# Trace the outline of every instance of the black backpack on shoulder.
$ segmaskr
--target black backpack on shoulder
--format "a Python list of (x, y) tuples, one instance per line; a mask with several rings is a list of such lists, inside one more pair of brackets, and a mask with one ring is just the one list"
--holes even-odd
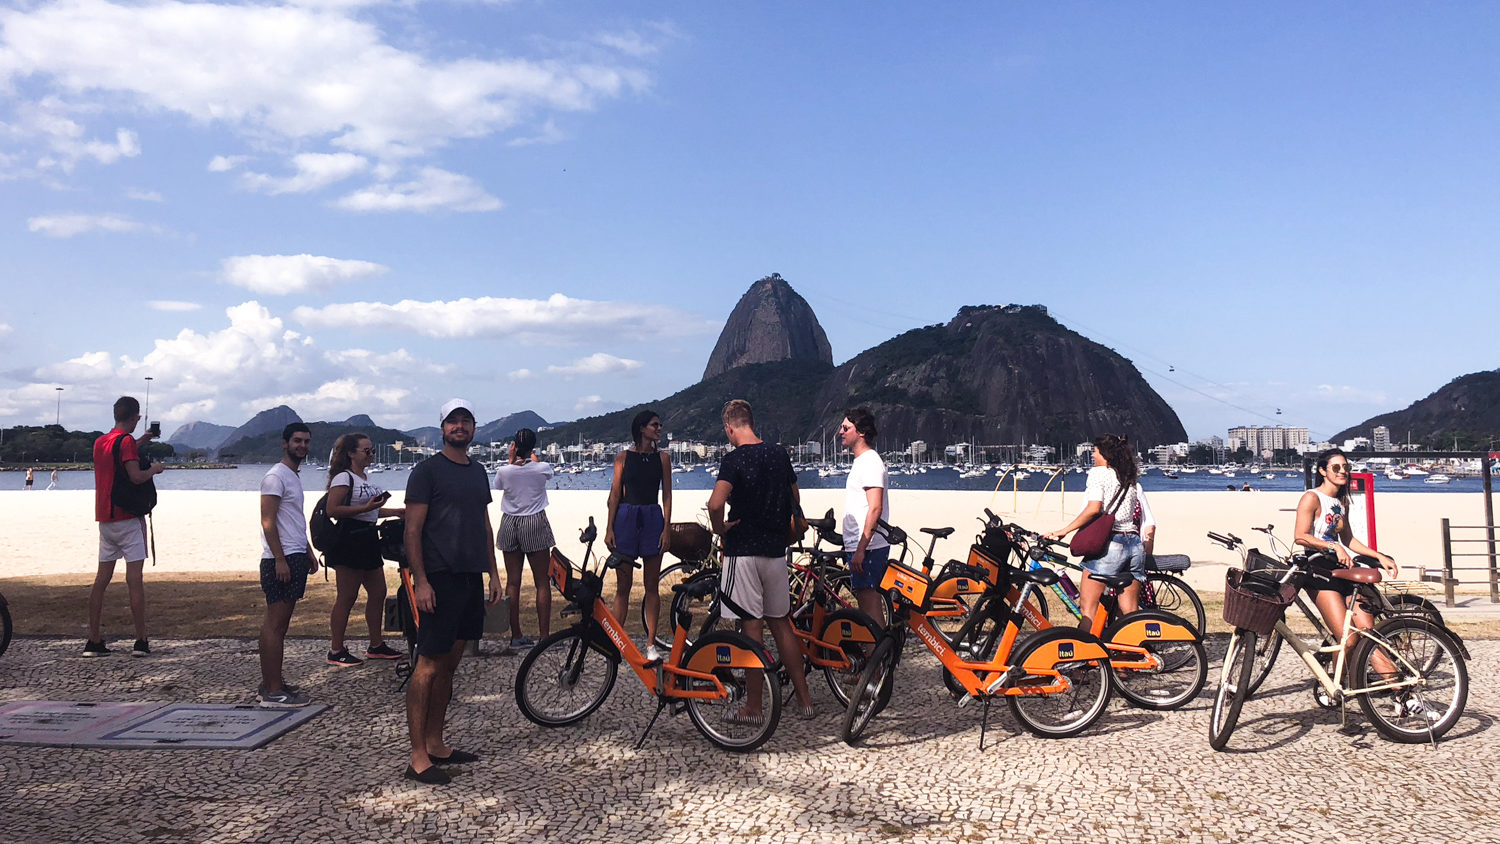
[[(131, 481), (121, 456), (122, 440), (130, 434), (122, 434), (114, 443), (112, 453), (114, 464), (114, 472), (111, 493), (112, 510), (118, 510), (137, 517), (143, 517), (153, 510), (157, 502), (157, 491), (153, 478), (148, 478), (145, 482), (138, 484)], [(148, 458), (141, 454), (139, 458), (140, 468), (144, 469), (150, 466)]]

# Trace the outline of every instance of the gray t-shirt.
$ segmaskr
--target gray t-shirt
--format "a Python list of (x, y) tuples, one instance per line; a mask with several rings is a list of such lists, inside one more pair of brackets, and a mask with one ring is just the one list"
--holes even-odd
[(488, 475), (483, 465), (475, 459), (461, 466), (439, 452), (418, 464), (412, 470), (406, 486), (405, 499), (406, 504), (426, 504), (429, 508), (421, 536), (424, 572), (481, 573), (489, 571), (491, 538), (486, 523), (487, 508), (491, 500)]

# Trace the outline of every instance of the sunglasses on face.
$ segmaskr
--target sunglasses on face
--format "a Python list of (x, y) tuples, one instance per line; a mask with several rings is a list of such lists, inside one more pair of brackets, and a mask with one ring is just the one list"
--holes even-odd
[(365, 448), (357, 450), (361, 453), (373, 455), (376, 451), (372, 448)]
[(1333, 473), (1347, 474), (1349, 470), (1348, 464), (1331, 464), (1327, 467), (1327, 471)]

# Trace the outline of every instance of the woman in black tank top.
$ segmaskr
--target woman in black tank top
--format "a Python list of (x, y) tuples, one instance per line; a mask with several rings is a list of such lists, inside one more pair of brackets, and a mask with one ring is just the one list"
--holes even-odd
[[(659, 579), (662, 556), (668, 550), (672, 492), (670, 459), (667, 453), (656, 448), (663, 432), (660, 417), (652, 410), (643, 410), (632, 419), (631, 432), (634, 445), (616, 456), (609, 500), (605, 544), (610, 551), (622, 556), (641, 559), (645, 591), (644, 604), (647, 626), (647, 659), (655, 659), (661, 656), (654, 643), (660, 606)], [(629, 565), (616, 568), (618, 577), (613, 609), (615, 617), (623, 622), (627, 617), (634, 567)]]

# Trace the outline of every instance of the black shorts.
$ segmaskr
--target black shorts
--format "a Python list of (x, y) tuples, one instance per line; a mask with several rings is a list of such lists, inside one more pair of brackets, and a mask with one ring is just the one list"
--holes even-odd
[(382, 568), (384, 563), (380, 552), (378, 527), (373, 523), (361, 523), (346, 530), (336, 550), (326, 556), (325, 562), (333, 567), (369, 571)]
[(280, 602), (295, 602), (304, 597), (307, 579), (310, 573), (310, 559), (307, 553), (299, 552), (285, 555), (291, 575), (290, 581), (284, 583), (276, 578), (275, 558), (262, 558), (260, 566), (260, 582), (268, 604)]
[(1303, 588), (1314, 601), (1320, 592), (1334, 592), (1346, 599), (1354, 594), (1356, 585), (1350, 581), (1332, 577), (1328, 568), (1314, 564), (1309, 566), (1303, 581)]
[(435, 572), (428, 574), (427, 580), (433, 591), (436, 604), (433, 612), (419, 611), (416, 653), (420, 655), (438, 656), (449, 653), (458, 641), (473, 641), (482, 637), (485, 612), (484, 574)]

